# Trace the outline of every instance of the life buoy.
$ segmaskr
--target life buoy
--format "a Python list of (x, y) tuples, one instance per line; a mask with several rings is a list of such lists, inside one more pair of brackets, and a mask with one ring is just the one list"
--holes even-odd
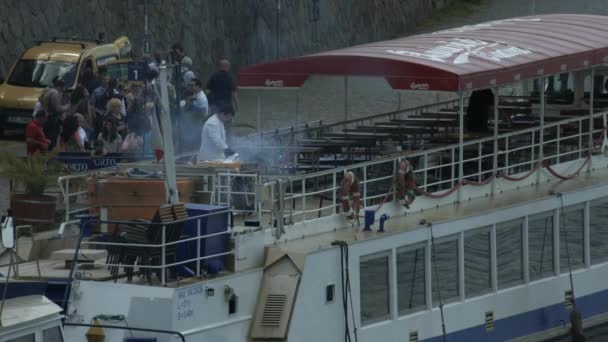
[[(350, 220), (352, 220), (356, 218), (359, 212), (360, 206), (360, 197), (359, 182), (353, 172), (346, 172), (341, 182), (340, 187), (340, 193), (343, 212), (344, 212), (346, 217)], [(351, 195), (352, 197), (352, 207), (351, 204)]]
[(414, 178), (413, 169), (410, 164), (408, 160), (402, 160), (399, 164), (397, 175), (397, 186), (398, 184), (397, 198), (401, 201), (403, 206), (409, 209), (411, 205), (415, 199), (415, 188), (416, 186)]

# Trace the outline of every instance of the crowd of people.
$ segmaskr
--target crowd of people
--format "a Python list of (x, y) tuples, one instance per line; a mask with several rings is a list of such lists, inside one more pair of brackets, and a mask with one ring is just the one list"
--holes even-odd
[(233, 154), (227, 145), (223, 123), (231, 119), (238, 107), (236, 84), (230, 72), (230, 63), (224, 59), (218, 60), (218, 70), (211, 75), (205, 85), (194, 72), (192, 59), (186, 55), (180, 43), (171, 46), (169, 63), (162, 58), (162, 53), (157, 52), (147, 66), (147, 81), (123, 83), (111, 78), (106, 68), (101, 65), (95, 73), (91, 64), (85, 65), (76, 87), (66, 92), (64, 80), (58, 78), (54, 79), (52, 86), (44, 90), (40, 96), (33, 113), (33, 118), (25, 130), (27, 153), (32, 154), (38, 151), (87, 152), (94, 156), (105, 155), (109, 153), (152, 152), (151, 136), (152, 120), (158, 120), (160, 103), (158, 75), (160, 65), (172, 65), (169, 80), (170, 110), (175, 131), (177, 150), (182, 152), (199, 151), (198, 158), (208, 158), (219, 159), (218, 149), (227, 154)]

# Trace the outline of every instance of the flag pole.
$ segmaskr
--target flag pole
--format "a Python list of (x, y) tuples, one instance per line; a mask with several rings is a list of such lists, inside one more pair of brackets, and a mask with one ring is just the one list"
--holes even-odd
[(169, 203), (175, 203), (179, 202), (179, 197), (176, 179), (175, 159), (172, 132), (168, 91), (167, 70), (167, 66), (165, 65), (159, 67), (159, 72), (161, 103), (160, 119), (162, 134), (164, 155), (163, 158), (165, 170), (165, 186), (167, 198)]

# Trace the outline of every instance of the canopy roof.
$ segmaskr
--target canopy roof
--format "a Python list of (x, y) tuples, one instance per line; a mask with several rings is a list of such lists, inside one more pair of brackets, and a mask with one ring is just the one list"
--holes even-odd
[(553, 14), (501, 20), (391, 40), (378, 42), (246, 67), (239, 74), (239, 87), (300, 87), (312, 75), (353, 76), (371, 76), (384, 77), (394, 89), (458, 91), (491, 87), (511, 83), (515, 81), (591, 67), (608, 61), (608, 16), (568, 14)]

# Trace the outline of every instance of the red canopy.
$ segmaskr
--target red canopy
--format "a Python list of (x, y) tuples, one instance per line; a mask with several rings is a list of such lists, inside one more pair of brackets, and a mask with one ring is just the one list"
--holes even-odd
[(436, 90), (455, 91), (484, 88), (511, 83), (515, 81), (591, 67), (608, 61), (608, 16), (563, 14), (554, 14), (501, 20), (387, 41), (378, 42), (247, 67), (241, 70), (238, 77), (240, 87), (300, 87), (312, 75), (353, 76), (371, 76), (384, 77), (394, 89)]

